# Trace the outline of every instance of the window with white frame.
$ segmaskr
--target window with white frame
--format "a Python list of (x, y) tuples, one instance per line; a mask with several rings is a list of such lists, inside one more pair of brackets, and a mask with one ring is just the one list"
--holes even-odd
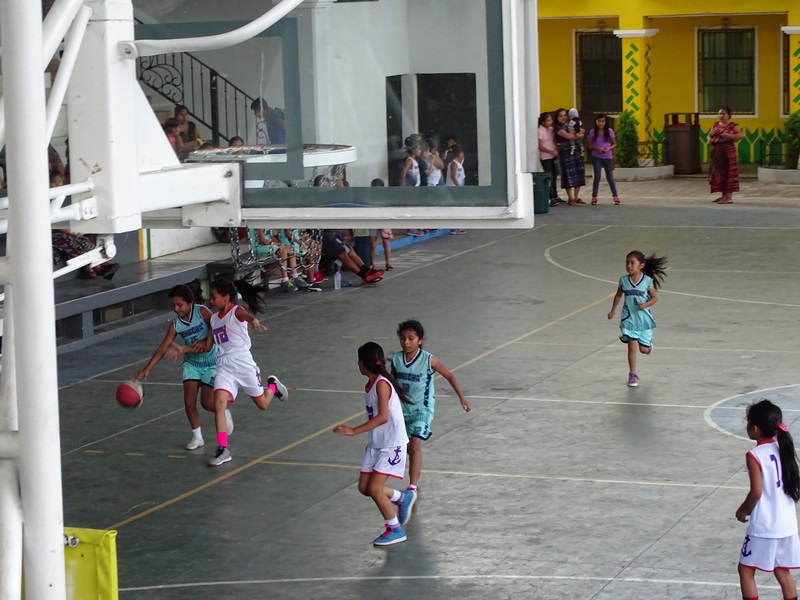
[(755, 114), (756, 100), (755, 71), (756, 49), (756, 30), (752, 28), (723, 28), (725, 29), (698, 30), (698, 104), (700, 112), (707, 114), (716, 113), (721, 106), (729, 106), (735, 114)]
[(576, 78), (577, 106), (583, 111), (598, 113), (617, 113), (622, 111), (622, 40), (610, 32), (601, 32), (577, 32), (576, 47), (577, 58), (576, 65)]

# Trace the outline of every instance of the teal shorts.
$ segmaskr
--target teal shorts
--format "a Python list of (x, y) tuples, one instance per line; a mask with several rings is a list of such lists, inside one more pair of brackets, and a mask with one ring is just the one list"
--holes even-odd
[(641, 330), (630, 330), (622, 328), (620, 330), (620, 341), (627, 344), (629, 340), (636, 340), (641, 347), (651, 347), (653, 336), (653, 329)]
[(409, 437), (417, 437), (423, 440), (427, 440), (432, 434), (430, 430), (430, 425), (434, 416), (432, 411), (422, 408), (413, 407), (407, 414), (404, 410), (404, 419), (406, 428), (406, 432)]
[(216, 366), (208, 367), (201, 367), (188, 362), (183, 362), (183, 381), (199, 381), (203, 384), (213, 388), (216, 372)]

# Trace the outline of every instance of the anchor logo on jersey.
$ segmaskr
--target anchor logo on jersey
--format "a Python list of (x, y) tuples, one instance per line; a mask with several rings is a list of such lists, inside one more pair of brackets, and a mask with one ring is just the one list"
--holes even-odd
[(397, 446), (394, 450), (394, 457), (388, 459), (387, 462), (391, 465), (393, 466), (399, 463), (401, 459), (400, 456), (402, 450), (402, 446)]
[(749, 557), (752, 553), (753, 552), (747, 549), (748, 542), (749, 544), (750, 539), (749, 535), (746, 535), (745, 538), (744, 543), (741, 550), (741, 555), (744, 557)]

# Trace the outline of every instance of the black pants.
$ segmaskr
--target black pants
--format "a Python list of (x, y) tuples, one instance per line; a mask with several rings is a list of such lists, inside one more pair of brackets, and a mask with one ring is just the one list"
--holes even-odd
[(556, 158), (550, 159), (540, 159), (544, 172), (551, 173), (549, 196), (550, 201), (558, 199), (556, 180), (558, 172)]

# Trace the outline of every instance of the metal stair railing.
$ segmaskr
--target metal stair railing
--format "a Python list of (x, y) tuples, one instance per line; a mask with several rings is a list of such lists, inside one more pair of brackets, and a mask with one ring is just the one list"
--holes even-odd
[[(254, 99), (207, 64), (188, 53), (171, 53), (139, 58), (137, 62), (137, 78), (160, 96), (177, 105), (185, 105), (196, 125), (201, 125), (211, 132), (211, 141), (216, 146), (225, 145), (233, 136), (239, 136), (246, 140), (252, 123), (256, 120), (250, 108)], [(266, 133), (262, 127), (256, 127), (257, 143), (266, 143)]]

